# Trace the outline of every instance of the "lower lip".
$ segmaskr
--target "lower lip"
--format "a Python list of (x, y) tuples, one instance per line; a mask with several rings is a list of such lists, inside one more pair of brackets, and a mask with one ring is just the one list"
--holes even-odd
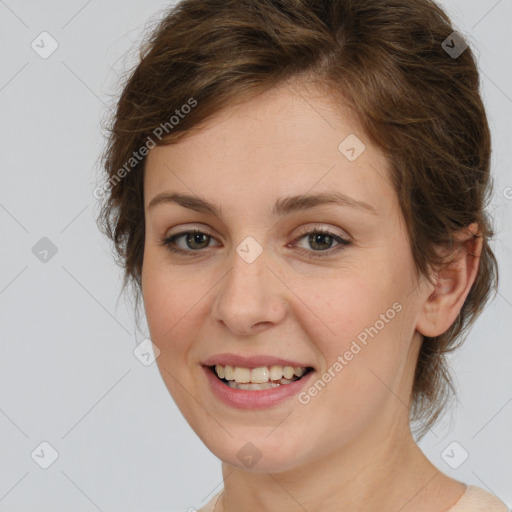
[(230, 406), (242, 409), (260, 409), (267, 408), (280, 403), (294, 395), (298, 394), (311, 378), (315, 372), (311, 371), (306, 375), (300, 379), (288, 384), (281, 385), (277, 387), (264, 390), (246, 390), (234, 389), (223, 383), (214, 373), (209, 367), (203, 366), (209, 384), (212, 391), (221, 401)]

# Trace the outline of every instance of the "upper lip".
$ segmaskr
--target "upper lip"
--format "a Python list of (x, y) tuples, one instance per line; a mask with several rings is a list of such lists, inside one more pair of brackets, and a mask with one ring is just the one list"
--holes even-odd
[(283, 366), (302, 367), (307, 368), (313, 366), (296, 361), (286, 359), (269, 355), (247, 356), (229, 353), (213, 355), (202, 362), (203, 366), (209, 366), (220, 365), (224, 366), (229, 365), (235, 367), (255, 368), (276, 365)]

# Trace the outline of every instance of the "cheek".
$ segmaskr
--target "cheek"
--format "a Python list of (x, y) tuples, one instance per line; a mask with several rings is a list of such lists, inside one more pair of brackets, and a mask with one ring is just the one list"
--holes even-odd
[(347, 407), (361, 393), (370, 396), (387, 389), (384, 383), (391, 383), (400, 372), (407, 358), (411, 335), (412, 318), (407, 309), (404, 298), (407, 294), (407, 281), (397, 273), (392, 274), (375, 265), (372, 272), (368, 266), (365, 270), (354, 271), (330, 280), (330, 284), (325, 293), (307, 293), (313, 290), (303, 289), (304, 296), (309, 297), (306, 304), (310, 309), (305, 307), (297, 317), (302, 319), (302, 328), (316, 345), (322, 356), (324, 367), (320, 369), (321, 376), (326, 373), (325, 379), (337, 383), (326, 386), (342, 394), (337, 397), (333, 395), (334, 400), (345, 400)]
[(199, 323), (197, 316), (200, 312), (201, 303), (199, 299), (206, 292), (200, 293), (199, 288), (189, 281), (178, 278), (180, 271), (170, 272), (170, 267), (156, 264), (149, 256), (144, 263), (142, 283), (145, 312), (152, 342), (158, 347), (160, 353), (156, 360), (159, 371), (170, 394), (179, 408), (188, 419), (192, 418), (197, 412), (194, 407), (195, 402), (190, 400), (190, 394), (197, 395), (195, 390), (197, 374), (191, 373), (189, 361), (192, 345)]
[(403, 305), (401, 299), (403, 295), (402, 284), (396, 276), (382, 276), (382, 272), (376, 269), (372, 271), (365, 269), (352, 269), (326, 281), (329, 286), (322, 286), (322, 292), (318, 292), (318, 283), (311, 283), (311, 287), (303, 287), (301, 292), (304, 308), (300, 318), (310, 318), (313, 325), (322, 325), (326, 335), (326, 339), (345, 341), (355, 338), (359, 335), (364, 341), (364, 333), (366, 328), (376, 325), (378, 332), (387, 330), (392, 323), (397, 323), (396, 320)]
[(163, 264), (150, 255), (146, 258), (145, 254), (142, 276), (142, 288), (146, 317), (152, 340), (159, 348), (164, 359), (183, 352), (187, 349), (187, 339), (186, 332), (194, 316), (194, 305), (199, 301), (197, 284), (183, 277), (183, 273)]

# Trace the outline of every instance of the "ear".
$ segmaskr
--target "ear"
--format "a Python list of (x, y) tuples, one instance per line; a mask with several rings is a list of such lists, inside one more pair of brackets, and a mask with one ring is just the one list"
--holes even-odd
[(456, 234), (456, 245), (447, 253), (454, 258), (447, 266), (437, 272), (434, 288), (425, 301), (415, 329), (426, 337), (436, 337), (447, 331), (456, 319), (473, 284), (478, 271), (482, 246), (482, 238), (477, 224), (474, 223)]

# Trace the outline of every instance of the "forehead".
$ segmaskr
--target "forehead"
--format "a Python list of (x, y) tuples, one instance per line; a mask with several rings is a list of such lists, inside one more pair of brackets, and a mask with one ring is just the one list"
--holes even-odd
[(218, 203), (235, 198), (249, 206), (253, 202), (272, 202), (275, 197), (311, 192), (338, 191), (379, 204), (393, 199), (393, 193), (387, 179), (387, 160), (366, 136), (352, 111), (315, 87), (285, 83), (246, 102), (225, 109), (207, 120), (205, 124), (191, 135), (171, 145), (157, 147), (149, 151), (145, 168), (145, 200), (146, 208), (155, 194), (167, 190), (189, 194), (194, 193)]

